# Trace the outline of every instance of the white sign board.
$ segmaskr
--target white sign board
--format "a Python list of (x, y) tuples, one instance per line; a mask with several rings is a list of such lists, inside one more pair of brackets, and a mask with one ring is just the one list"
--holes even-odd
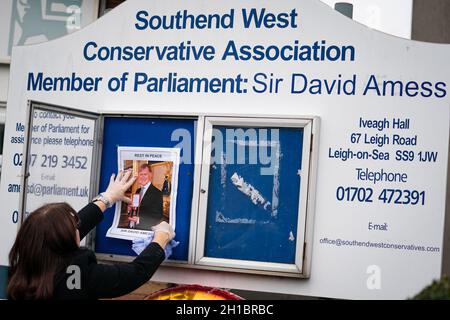
[[(0, 217), (0, 264), (7, 265), (7, 255), (18, 230), (11, 218), (19, 203), (19, 194), (9, 190), (19, 182), (21, 168), (13, 164), (14, 155), (23, 151), (23, 144), (10, 142), (12, 137), (21, 134), (15, 130), (18, 123), (24, 123), (28, 99), (97, 112), (137, 113), (204, 114), (295, 116), (319, 116), (321, 121), (314, 229), (310, 279), (284, 279), (268, 276), (210, 272), (205, 270), (160, 268), (153, 280), (179, 283), (198, 283), (210, 286), (314, 296), (369, 299), (408, 298), (440, 276), (441, 268), (447, 170), (450, 96), (450, 46), (408, 41), (374, 31), (354, 22), (316, 0), (278, 1), (156, 1), (130, 0), (93, 24), (71, 36), (40, 45), (20, 47), (13, 49), (1, 189), (2, 213)], [(201, 78), (203, 85), (194, 85)]]

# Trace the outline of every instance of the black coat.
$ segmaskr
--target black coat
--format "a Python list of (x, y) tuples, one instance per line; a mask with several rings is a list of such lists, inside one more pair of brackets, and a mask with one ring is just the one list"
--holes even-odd
[[(159, 224), (163, 219), (163, 196), (161, 191), (152, 184), (150, 184), (145, 193), (140, 203), (139, 212), (139, 224), (136, 225), (136, 229), (150, 230), (150, 227)], [(140, 187), (135, 193), (140, 193), (141, 189)]]
[[(81, 278), (80, 285), (80, 289), (69, 289), (67, 283), (74, 284), (73, 278), (76, 273), (71, 269), (67, 269), (55, 276), (54, 298), (66, 300), (69, 299), (88, 299), (111, 298), (121, 296), (131, 292), (138, 288), (147, 282), (155, 272), (159, 266), (165, 259), (165, 255), (164, 251), (158, 243), (151, 243), (146, 249), (130, 263), (114, 264), (98, 264), (94, 252), (90, 250), (81, 248), (74, 253), (70, 266), (78, 266)], [(82, 209), (79, 213), (81, 224), (79, 230), (81, 239), (103, 219), (103, 213), (96, 205), (91, 203)]]

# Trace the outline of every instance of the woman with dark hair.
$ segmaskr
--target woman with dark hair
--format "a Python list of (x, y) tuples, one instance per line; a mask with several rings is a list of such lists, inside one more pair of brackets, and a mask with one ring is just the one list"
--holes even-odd
[(176, 235), (170, 225), (164, 222), (152, 228), (155, 233), (153, 240), (142, 253), (129, 263), (110, 265), (98, 264), (94, 252), (87, 249), (80, 248), (80, 242), (103, 218), (103, 212), (115, 202), (120, 201), (131, 202), (124, 195), (125, 191), (135, 182), (136, 177), (130, 178), (132, 172), (119, 172), (118, 177), (112, 176), (107, 190), (96, 198), (78, 213), (68, 203), (55, 203), (45, 205), (32, 212), (22, 225), (9, 255), (10, 265), (10, 274), (7, 292), (10, 299), (18, 300), (55, 299), (93, 299), (117, 297), (128, 293), (136, 289), (148, 281), (165, 258), (164, 248)]

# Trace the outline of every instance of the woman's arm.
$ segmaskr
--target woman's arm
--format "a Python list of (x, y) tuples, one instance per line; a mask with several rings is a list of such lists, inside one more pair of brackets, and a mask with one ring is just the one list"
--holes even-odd
[(78, 212), (78, 214), (80, 221), (80, 225), (78, 229), (80, 234), (80, 240), (84, 238), (96, 225), (102, 221), (103, 217), (103, 211), (97, 204), (97, 202), (93, 203), (90, 203)]
[(164, 248), (175, 236), (175, 232), (171, 226), (165, 222), (162, 222), (156, 226), (152, 227), (154, 234), (153, 240), (141, 254), (135, 258), (133, 262), (125, 264), (107, 265), (97, 264), (95, 257), (93, 262), (89, 264), (87, 282), (88, 296), (93, 299), (117, 297), (131, 292), (138, 288), (147, 282), (156, 271), (165, 258)]
[(120, 264), (109, 265), (101, 264), (92, 264), (89, 269), (87, 279), (87, 286), (89, 298), (94, 299), (118, 297), (130, 293), (147, 282), (156, 271), (165, 258), (165, 253), (161, 246), (155, 242), (152, 242), (133, 262)]

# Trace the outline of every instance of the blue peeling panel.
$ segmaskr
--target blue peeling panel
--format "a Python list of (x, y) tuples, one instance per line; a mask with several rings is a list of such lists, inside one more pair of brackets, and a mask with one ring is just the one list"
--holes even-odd
[(299, 209), (300, 175), (302, 158), (303, 128), (241, 128), (225, 126), (214, 126), (209, 183), (207, 218), (204, 256), (217, 258), (234, 259), (291, 264), (295, 263), (298, 213)]

